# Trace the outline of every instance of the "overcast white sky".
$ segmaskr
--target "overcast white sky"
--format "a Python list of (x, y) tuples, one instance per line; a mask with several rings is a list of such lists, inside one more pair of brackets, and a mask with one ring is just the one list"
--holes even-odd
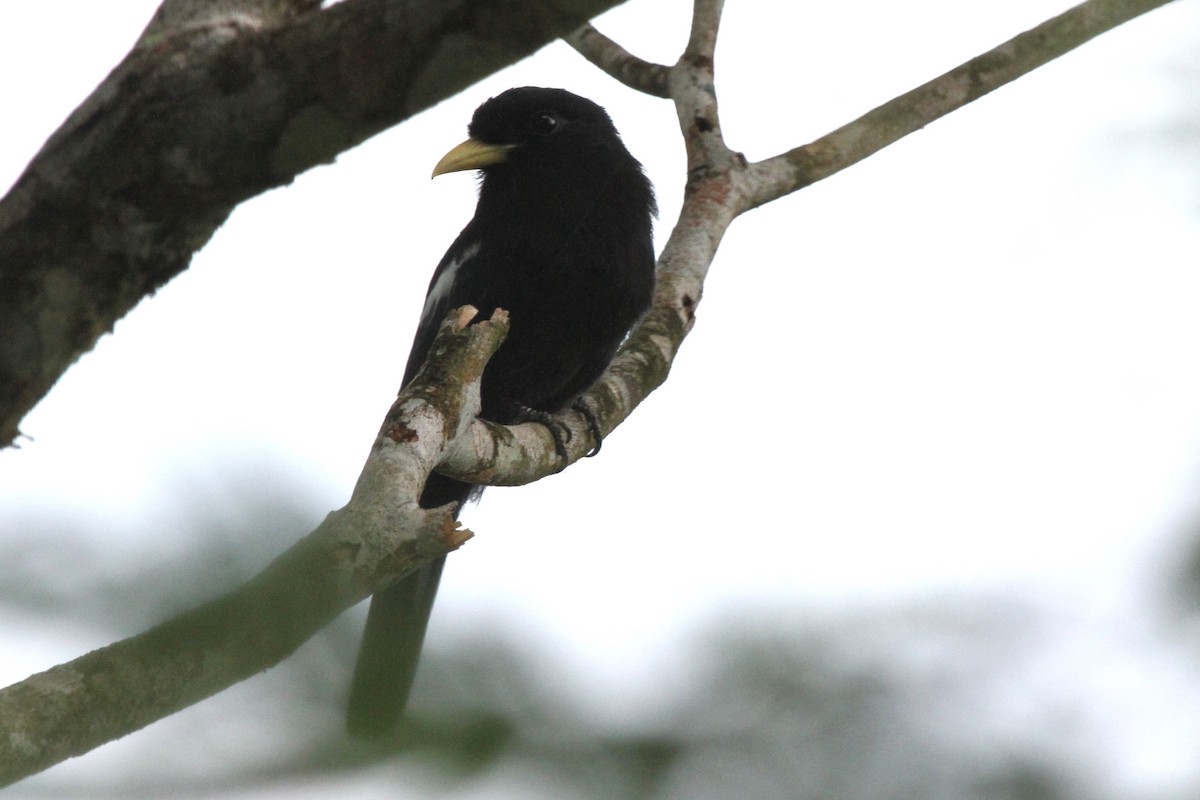
[[(981, 592), (1052, 598), (1092, 621), (1132, 619), (1181, 548), (1196, 513), (1200, 455), (1200, 312), (1200, 157), (1197, 138), (1198, 4), (1179, 2), (1119, 29), (832, 179), (738, 220), (724, 240), (691, 335), (667, 384), (606, 442), (603, 454), (535, 486), (491, 491), (464, 518), (478, 537), (450, 560), (435, 620), (486, 612), (565, 643), (569, 657), (599, 674), (634, 679), (668, 651), (678, 632), (720, 609), (756, 609), (786, 616)], [(463, 138), (472, 109), (509, 85), (560, 85), (604, 104), (658, 187), (664, 242), (681, 197), (683, 160), (670, 105), (631, 93), (558, 44), (323, 167), (238, 209), (185, 274), (122, 320), (25, 421), (22, 448), (0, 452), (0, 535), (20, 537), (19, 521), (46, 514), (96, 530), (113, 560), (172, 550), (184, 514), (253, 497), (277, 470), (307, 489), (295, 502), (313, 518), (344, 503), (382, 415), (395, 393), (430, 271), (474, 209), (471, 176), (427, 177), (440, 154)], [(777, 3), (729, 2), (722, 28), (717, 82), (727, 140), (753, 160), (805, 142), (1067, 7), (1063, 2)], [(143, 0), (108, 5), (74, 0), (0, 10), (0, 100), (5, 108), (0, 186), (8, 187), (43, 141), (125, 52), (158, 4)], [(688, 2), (632, 0), (597, 25), (643, 57), (671, 62), (685, 42)], [(3, 683), (102, 643), (47, 634), (4, 643)]]

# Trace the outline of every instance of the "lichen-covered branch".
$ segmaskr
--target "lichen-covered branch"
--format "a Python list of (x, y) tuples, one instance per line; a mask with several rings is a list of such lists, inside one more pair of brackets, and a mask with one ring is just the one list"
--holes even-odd
[(417, 503), (425, 478), (450, 441), (461, 433), (479, 411), (479, 382), (484, 366), (508, 332), (507, 315), (498, 311), (491, 320), (467, 326), (474, 308), (452, 315), (442, 326), (425, 368), (399, 396), (385, 418), (349, 503), (242, 587), (148, 631), (47, 670), (0, 691), (0, 787), (141, 728), (277, 664), (337, 615), (403, 574), (462, 545), (471, 534), (458, 528), (453, 507), (424, 510)]
[(683, 59), (712, 61), (714, 57), (718, 33), (724, 4), (724, 0), (693, 0), (693, 10), (688, 41), (683, 55)]
[(61, 374), (137, 303), (179, 273), (239, 203), (322, 163), (572, 30), (620, 0), (348, 0), (321, 10), (313, 0), (167, 0), (126, 58), (52, 136), (0, 204), (0, 448), (13, 443), (22, 417), (45, 395)]

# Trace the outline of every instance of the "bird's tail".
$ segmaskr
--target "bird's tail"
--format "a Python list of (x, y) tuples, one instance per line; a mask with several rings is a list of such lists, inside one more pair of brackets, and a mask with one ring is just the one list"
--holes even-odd
[[(348, 708), (347, 729), (352, 735), (368, 738), (384, 736), (394, 728), (407, 704), (444, 563), (444, 556), (423, 565), (391, 586), (375, 594), (372, 599), (351, 687)], [(462, 503), (478, 488), (434, 473), (429, 476), (420, 501), (421, 507), (432, 508), (454, 502)]]
[(385, 735), (394, 728), (407, 703), (444, 562), (444, 556), (422, 566), (372, 598), (351, 688), (348, 709), (347, 728), (352, 735), (373, 738)]

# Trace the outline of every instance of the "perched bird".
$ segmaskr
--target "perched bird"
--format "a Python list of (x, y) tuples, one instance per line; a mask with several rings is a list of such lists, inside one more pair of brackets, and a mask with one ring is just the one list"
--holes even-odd
[[(481, 384), (482, 418), (504, 424), (539, 419), (570, 406), (604, 371), (627, 333), (649, 306), (655, 281), (651, 229), (656, 211), (653, 190), (638, 161), (627, 150), (603, 107), (561, 89), (527, 87), (508, 90), (479, 106), (468, 127), (469, 139), (445, 154), (432, 175), (477, 168), (481, 175), (476, 214), (450, 247), (433, 274), (403, 380), (406, 385), (424, 361), (441, 319), (452, 308), (471, 303), (485, 319), (498, 307), (509, 310), (510, 334), (486, 367)], [(406, 703), (444, 561), (438, 558), (373, 596), (351, 691), (347, 726), (352, 734), (367, 736), (383, 735), (394, 727)], [(482, 488), (431, 473), (420, 500), (424, 508), (465, 501)]]

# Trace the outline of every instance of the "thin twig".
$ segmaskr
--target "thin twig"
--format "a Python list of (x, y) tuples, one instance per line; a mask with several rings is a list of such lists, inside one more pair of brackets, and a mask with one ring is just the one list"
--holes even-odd
[(724, 4), (724, 0), (694, 0), (689, 40), (684, 53), (684, 59), (705, 59), (712, 62), (715, 51), (717, 37)]
[(886, 103), (813, 142), (752, 165), (749, 176), (751, 189), (744, 212), (817, 182), (865, 158), (947, 114), (1024, 75), (1133, 18), (1165, 4), (1171, 0), (1088, 0), (983, 54)]
[(669, 67), (644, 60), (632, 54), (588, 23), (564, 37), (564, 41), (600, 69), (632, 89), (661, 98), (668, 98), (667, 83)]

